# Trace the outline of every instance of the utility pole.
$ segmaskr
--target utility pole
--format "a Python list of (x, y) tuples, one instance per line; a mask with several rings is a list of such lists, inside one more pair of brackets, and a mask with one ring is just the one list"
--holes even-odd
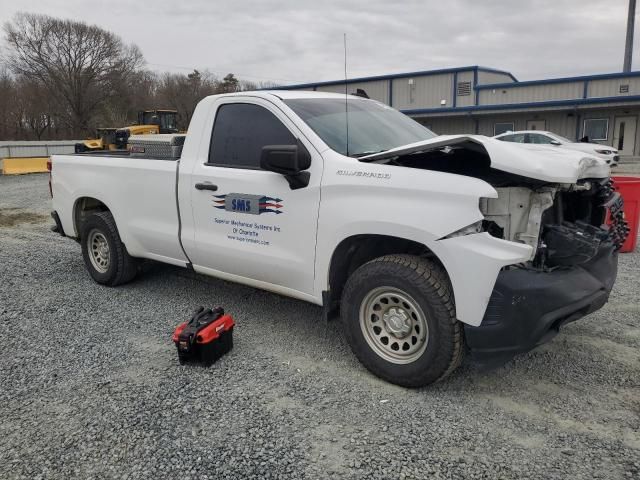
[(629, 0), (629, 4), (627, 24), (626, 39), (623, 72), (630, 72), (632, 64), (633, 44), (634, 34), (635, 18), (636, 4), (636, 0)]

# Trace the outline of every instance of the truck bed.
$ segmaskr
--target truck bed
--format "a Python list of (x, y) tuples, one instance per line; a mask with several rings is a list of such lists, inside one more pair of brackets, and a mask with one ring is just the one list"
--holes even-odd
[(79, 235), (76, 214), (78, 203), (96, 198), (111, 212), (116, 220), (121, 238), (131, 255), (184, 266), (188, 262), (181, 249), (178, 236), (179, 216), (176, 199), (176, 179), (178, 164), (175, 160), (135, 157), (119, 151), (93, 154), (53, 155), (52, 183), (54, 187), (53, 206), (56, 211), (61, 212), (60, 219), (65, 232), (69, 236), (75, 237)]

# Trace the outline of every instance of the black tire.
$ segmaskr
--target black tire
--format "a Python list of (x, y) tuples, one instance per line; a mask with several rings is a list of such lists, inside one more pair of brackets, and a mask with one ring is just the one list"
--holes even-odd
[[(407, 387), (419, 387), (428, 385), (445, 377), (459, 366), (462, 360), (464, 342), (462, 325), (456, 319), (454, 302), (448, 277), (441, 267), (431, 260), (409, 255), (388, 255), (373, 260), (359, 267), (349, 278), (344, 289), (341, 302), (341, 314), (347, 339), (353, 352), (365, 367), (378, 377), (395, 384)], [(389, 328), (407, 328), (398, 334), (405, 336), (400, 339), (391, 334)], [(416, 326), (425, 325), (424, 341), (419, 341), (420, 333)], [(405, 349), (417, 349), (403, 359)], [(387, 291), (400, 292), (398, 300), (393, 293), (386, 295)], [(389, 315), (390, 307), (398, 307)], [(376, 306), (381, 313), (379, 317), (375, 312)], [(409, 305), (402, 300), (403, 293)], [(401, 317), (393, 316), (400, 311)], [(388, 343), (383, 343), (386, 335)], [(361, 322), (361, 309), (364, 318)], [(382, 356), (391, 356), (391, 360)], [(393, 351), (388, 349), (398, 347)]]
[[(85, 265), (90, 275), (97, 283), (109, 286), (115, 286), (129, 282), (136, 276), (138, 268), (138, 261), (129, 255), (121, 240), (113, 217), (110, 212), (98, 212), (87, 217), (81, 228), (81, 241), (82, 253)], [(94, 257), (92, 262), (92, 249), (89, 244), (97, 237), (102, 243), (103, 239), (108, 246), (108, 252), (101, 258)], [(104, 265), (99, 262), (104, 261)]]

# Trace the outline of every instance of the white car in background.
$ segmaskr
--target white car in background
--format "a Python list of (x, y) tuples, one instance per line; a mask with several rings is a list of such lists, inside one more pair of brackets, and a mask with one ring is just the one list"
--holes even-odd
[(539, 145), (552, 145), (563, 148), (589, 153), (604, 160), (611, 166), (617, 166), (619, 158), (618, 150), (612, 147), (595, 143), (575, 142), (549, 131), (529, 130), (525, 131), (510, 131), (493, 137), (499, 140), (509, 142)]

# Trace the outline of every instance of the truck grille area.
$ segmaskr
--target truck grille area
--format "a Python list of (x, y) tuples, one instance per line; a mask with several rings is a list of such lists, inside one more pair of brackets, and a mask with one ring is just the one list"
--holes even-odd
[(629, 234), (629, 227), (624, 218), (622, 197), (614, 190), (612, 179), (598, 181), (586, 182), (577, 191), (558, 192), (553, 207), (546, 211), (543, 217), (539, 248), (533, 263), (536, 267), (551, 268), (584, 264), (596, 257), (602, 249), (610, 249), (619, 250)]

